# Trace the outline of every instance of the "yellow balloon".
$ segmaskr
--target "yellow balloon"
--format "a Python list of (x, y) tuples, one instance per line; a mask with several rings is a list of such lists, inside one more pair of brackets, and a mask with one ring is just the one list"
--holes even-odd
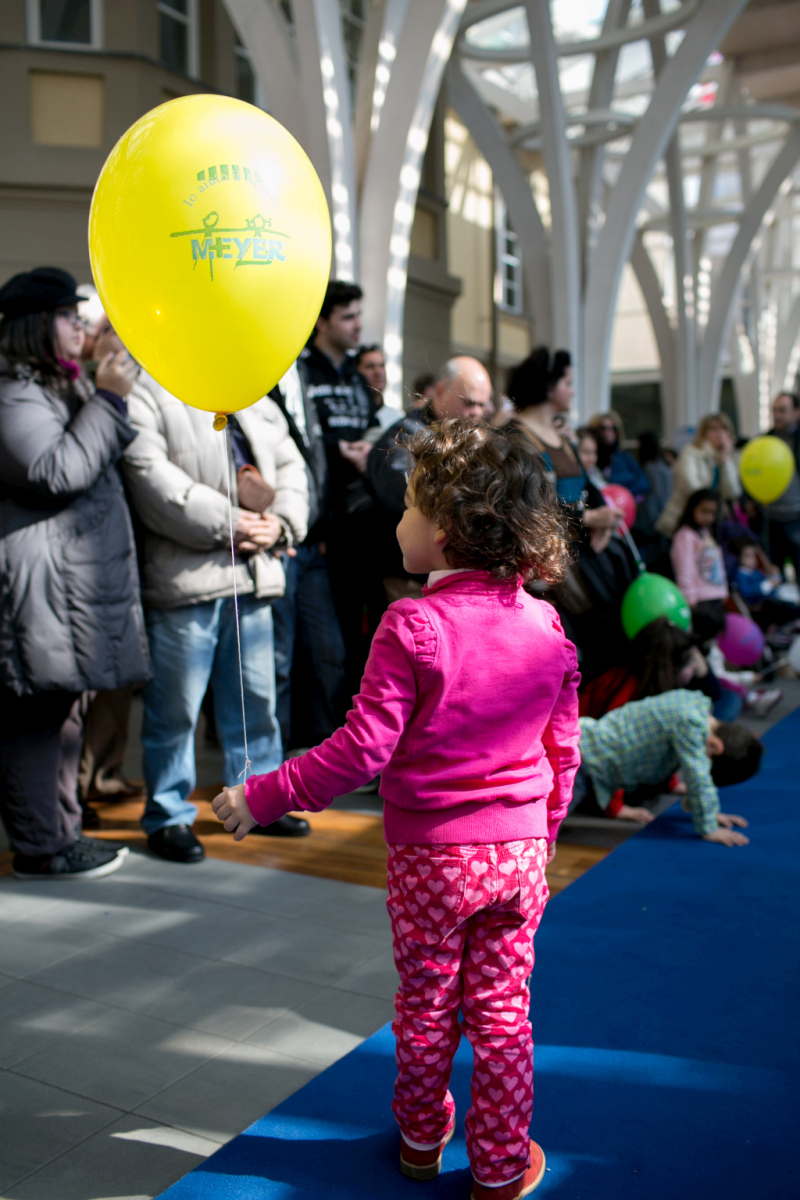
[(795, 469), (794, 457), (789, 447), (782, 439), (767, 435), (752, 440), (746, 445), (742, 453), (740, 464), (740, 473), (743, 485), (751, 496), (761, 504), (770, 504), (777, 500), (785, 491), (792, 479)]
[(214, 412), (235, 412), (256, 402), (278, 382), (303, 348), (318, 316), (330, 272), (331, 228), (325, 194), (311, 162), (290, 133), (261, 110), (232, 98), (196, 94), (171, 101), (146, 114), (122, 136), (103, 167), (92, 200), (89, 230), (90, 256), (96, 285), (108, 317), (129, 351), (164, 388), (191, 406)]

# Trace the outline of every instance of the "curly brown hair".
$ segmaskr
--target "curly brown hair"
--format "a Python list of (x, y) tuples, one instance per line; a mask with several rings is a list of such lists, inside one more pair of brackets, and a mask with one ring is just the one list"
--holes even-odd
[(511, 426), (502, 429), (461, 420), (447, 420), (417, 432), (407, 445), (413, 464), (410, 480), (415, 502), (425, 516), (446, 531), (448, 539), (444, 554), (451, 567), (489, 570), (498, 580), (537, 579), (551, 585), (563, 580), (569, 566), (568, 542), (562, 515), (541, 454), (534, 448), (523, 432)]

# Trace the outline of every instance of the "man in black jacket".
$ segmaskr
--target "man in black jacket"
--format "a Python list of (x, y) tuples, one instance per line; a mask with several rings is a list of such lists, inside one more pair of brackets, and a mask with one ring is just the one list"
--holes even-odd
[(343, 721), (346, 710), (345, 683), (345, 648), (333, 598), (326, 555), (328, 484), (327, 455), (316, 407), (308, 397), (296, 364), (269, 395), (285, 415), (290, 433), (305, 462), (309, 492), (309, 534), (293, 556), (284, 558), (286, 589), (284, 595), (273, 603), (278, 720), (285, 750), (319, 743), (332, 734)]
[(776, 397), (772, 404), (773, 427), (768, 433), (784, 440), (792, 452), (795, 462), (795, 469), (792, 479), (784, 493), (772, 504), (764, 506), (764, 536), (765, 548), (771, 560), (782, 568), (787, 557), (791, 559), (800, 581), (800, 398), (796, 394), (783, 392)]
[(348, 697), (358, 690), (377, 614), (373, 593), (375, 586), (374, 572), (370, 569), (371, 499), (364, 486), (363, 477), (371, 444), (363, 439), (366, 430), (377, 424), (375, 405), (365, 380), (360, 376), (353, 352), (360, 346), (362, 330), (361, 311), (362, 289), (356, 284), (332, 279), (329, 283), (313, 336), (297, 362), (306, 397), (315, 406), (326, 452), (328, 471), (326, 554), (333, 594), (346, 649)]
[(354, 353), (360, 345), (362, 328), (361, 313), (362, 289), (356, 284), (333, 280), (329, 283), (313, 336), (299, 358), (298, 366), (307, 398), (315, 405), (327, 455), (329, 476), (329, 504), (332, 517), (348, 513), (348, 494), (358, 490), (371, 444), (362, 440), (366, 430), (377, 423), (375, 405), (365, 380), (360, 374)]
[(437, 421), (456, 418), (476, 421), (481, 419), (492, 397), (492, 384), (487, 371), (479, 361), (467, 356), (458, 356), (446, 362), (438, 374), (431, 402), (421, 409), (413, 409), (383, 434), (369, 454), (366, 469), (366, 482), (375, 502), (373, 522), (375, 531), (375, 561), (389, 602), (408, 596), (419, 596), (426, 578), (410, 576), (404, 569), (395, 531), (403, 513), (410, 459), (406, 445), (416, 431)]

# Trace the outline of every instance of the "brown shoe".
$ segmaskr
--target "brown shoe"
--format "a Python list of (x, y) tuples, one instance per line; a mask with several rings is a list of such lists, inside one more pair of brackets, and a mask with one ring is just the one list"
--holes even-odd
[(442, 1142), (422, 1150), (409, 1146), (401, 1135), (401, 1149), (400, 1162), (401, 1172), (407, 1177), (420, 1181), (429, 1180), (438, 1176), (441, 1168), (442, 1153), (445, 1145), (450, 1141), (453, 1135), (455, 1126), (455, 1117), (454, 1117)]
[(530, 1154), (531, 1164), (521, 1177), (501, 1187), (488, 1187), (476, 1181), (473, 1183), (472, 1200), (518, 1200), (534, 1191), (542, 1180), (545, 1170), (545, 1155), (537, 1143), (530, 1140)]

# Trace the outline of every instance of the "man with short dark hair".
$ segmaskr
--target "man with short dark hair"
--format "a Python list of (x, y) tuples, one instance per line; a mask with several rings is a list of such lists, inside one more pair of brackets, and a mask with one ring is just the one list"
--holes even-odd
[(384, 394), (387, 384), (387, 376), (384, 352), (379, 344), (361, 346), (356, 356), (356, 362), (359, 370), (367, 383), (376, 408), (376, 417), (380, 430), (384, 432), (402, 418), (402, 412), (386, 404), (384, 400)]
[(334, 512), (342, 505), (348, 486), (363, 474), (370, 445), (362, 439), (367, 429), (376, 424), (374, 403), (353, 353), (360, 344), (362, 328), (361, 308), (362, 290), (357, 284), (333, 280), (329, 284), (312, 337), (297, 362), (308, 398), (315, 403), (327, 450), (330, 475), (330, 503)]
[(792, 479), (784, 493), (774, 503), (764, 506), (764, 547), (770, 559), (782, 568), (787, 557), (792, 560), (798, 581), (800, 578), (800, 397), (793, 393), (782, 392), (774, 399), (772, 407), (773, 427), (768, 433), (785, 441), (794, 455), (795, 469)]
[(370, 579), (364, 547), (368, 544), (371, 501), (362, 482), (371, 443), (365, 440), (366, 431), (377, 424), (375, 405), (368, 387), (358, 368), (354, 352), (360, 344), (362, 330), (361, 309), (362, 289), (355, 283), (331, 280), (312, 337), (297, 362), (306, 397), (315, 404), (326, 452), (328, 467), (327, 529), (324, 543), (333, 593), (347, 654), (347, 696), (357, 691), (370, 643)]

